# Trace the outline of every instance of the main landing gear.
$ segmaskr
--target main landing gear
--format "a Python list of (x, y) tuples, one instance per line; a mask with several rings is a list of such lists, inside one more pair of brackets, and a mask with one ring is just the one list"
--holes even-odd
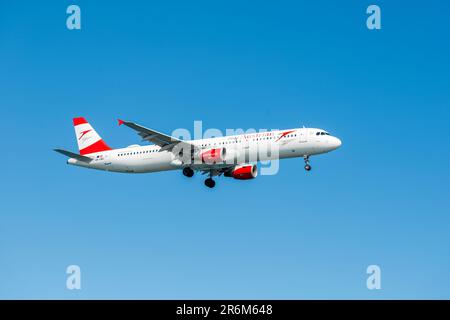
[[(205, 186), (206, 186), (209, 188), (214, 188), (215, 186), (215, 182), (212, 178), (213, 175), (212, 172), (209, 174), (209, 178), (207, 178), (204, 182)], [(193, 177), (194, 173), (194, 171), (193, 169), (189, 167), (185, 167), (182, 171), (183, 175), (190, 178)]]
[(184, 167), (182, 171), (184, 176), (189, 177), (189, 178), (193, 176), (194, 175), (194, 171), (189, 167)]
[(215, 181), (211, 178), (207, 178), (204, 182), (205, 186), (210, 187), (208, 188), (213, 188), (215, 185)]
[(311, 169), (311, 167), (309, 163), (309, 156), (305, 155), (304, 157), (305, 165), (304, 167), (306, 171), (310, 171)]

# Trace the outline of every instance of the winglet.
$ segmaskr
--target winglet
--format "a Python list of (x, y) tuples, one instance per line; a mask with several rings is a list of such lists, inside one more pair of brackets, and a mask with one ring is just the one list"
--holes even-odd
[(123, 123), (124, 124), (125, 121), (124, 121), (120, 119), (118, 119), (118, 124), (120, 127)]

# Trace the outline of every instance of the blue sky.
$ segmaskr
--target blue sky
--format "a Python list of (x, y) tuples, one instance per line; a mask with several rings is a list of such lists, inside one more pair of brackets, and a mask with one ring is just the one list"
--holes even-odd
[[(151, 298), (257, 298), (291, 299), (330, 298), (450, 298), (449, 135), (450, 82), (449, 5), (439, 0), (425, 3), (376, 1), (382, 11), (382, 30), (370, 32), (365, 25), (368, 1), (280, 1), (269, 3), (258, 1), (183, 1), (147, 2), (74, 1), (82, 10), (82, 31), (69, 31), (65, 24), (68, 1), (0, 1), (0, 107), (3, 157), (0, 211), (0, 298)], [(64, 157), (51, 150), (55, 147), (77, 150), (71, 118), (84, 115), (113, 148), (141, 142), (131, 129), (116, 126), (118, 116), (167, 133), (177, 128), (193, 129), (193, 121), (202, 120), (204, 128), (287, 128), (305, 126), (324, 128), (344, 141), (341, 150), (312, 159), (313, 171), (305, 173), (301, 158), (282, 161), (279, 174), (244, 182), (221, 178), (213, 190), (206, 189), (199, 175), (190, 180), (175, 172), (135, 175), (114, 174), (66, 166)], [(82, 271), (82, 290), (73, 292), (65, 288), (67, 265), (78, 264)], [(366, 268), (373, 263), (382, 267), (382, 290), (366, 289)]]

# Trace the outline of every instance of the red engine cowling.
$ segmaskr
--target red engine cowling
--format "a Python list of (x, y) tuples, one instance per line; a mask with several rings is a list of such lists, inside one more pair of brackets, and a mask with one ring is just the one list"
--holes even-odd
[(220, 163), (225, 161), (226, 152), (226, 148), (213, 148), (215, 149), (210, 149), (202, 152), (201, 154), (200, 152), (200, 158), (203, 163), (211, 164)]
[(231, 176), (236, 179), (242, 180), (246, 180), (256, 178), (258, 173), (257, 167), (254, 163), (253, 165), (249, 164), (250, 165), (244, 165), (236, 166), (232, 172), (231, 171)]

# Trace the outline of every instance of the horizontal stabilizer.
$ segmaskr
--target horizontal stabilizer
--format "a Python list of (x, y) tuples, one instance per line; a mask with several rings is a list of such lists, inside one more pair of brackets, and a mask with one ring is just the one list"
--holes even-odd
[(80, 155), (72, 152), (61, 149), (55, 149), (53, 150), (64, 155), (70, 158), (73, 158), (80, 161), (88, 163), (92, 161), (92, 158), (85, 156)]

